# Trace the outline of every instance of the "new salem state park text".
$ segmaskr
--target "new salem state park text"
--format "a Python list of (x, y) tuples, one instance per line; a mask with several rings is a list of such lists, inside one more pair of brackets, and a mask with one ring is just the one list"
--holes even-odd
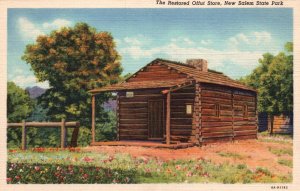
[[(193, 5), (222, 5), (221, 1), (168, 1), (156, 0), (156, 4), (161, 5), (186, 5), (184, 6)], [(271, 1), (273, 2), (267, 1), (226, 1), (225, 0), (224, 5), (242, 5), (240, 6), (247, 5), (283, 5), (283, 1)]]

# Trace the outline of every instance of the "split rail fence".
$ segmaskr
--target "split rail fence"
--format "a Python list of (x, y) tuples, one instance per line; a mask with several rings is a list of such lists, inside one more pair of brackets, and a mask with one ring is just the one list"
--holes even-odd
[(70, 128), (74, 128), (71, 141), (71, 146), (77, 146), (77, 142), (79, 130), (80, 123), (78, 122), (67, 122), (63, 119), (62, 118), (61, 122), (27, 122), (24, 120), (20, 123), (9, 123), (7, 124), (7, 128), (17, 128), (21, 127), (22, 129), (22, 139), (21, 146), (22, 150), (26, 150), (27, 148), (27, 129), (31, 127), (36, 128), (60, 128), (61, 130), (61, 144), (60, 142), (61, 148), (65, 148), (66, 147), (67, 139), (67, 129)]

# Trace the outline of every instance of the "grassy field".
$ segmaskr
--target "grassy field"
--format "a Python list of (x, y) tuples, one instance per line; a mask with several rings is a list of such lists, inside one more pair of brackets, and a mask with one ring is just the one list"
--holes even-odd
[[(224, 151), (215, 153), (219, 156), (225, 158), (231, 158), (238, 162), (234, 164), (227, 162), (217, 164), (208, 159), (202, 158), (167, 160), (162, 160), (156, 157), (133, 156), (129, 154), (118, 152), (112, 154), (87, 151), (83, 148), (55, 149), (50, 149), (38, 148), (27, 151), (13, 150), (8, 150), (7, 175), (7, 182), (10, 183), (105, 183), (178, 183), (182, 182), (187, 183), (282, 183), (292, 182), (292, 174), (273, 173), (270, 169), (263, 167), (249, 168), (247, 164), (243, 162), (246, 157), (240, 153), (228, 152)], [(277, 161), (279, 165), (288, 168), (292, 168), (292, 160), (281, 156), (292, 156), (292, 147), (289, 149), (282, 149), (269, 147), (270, 154), (278, 157)], [(261, 137), (259, 141), (263, 141), (265, 137)], [(267, 138), (268, 142), (271, 139)]]

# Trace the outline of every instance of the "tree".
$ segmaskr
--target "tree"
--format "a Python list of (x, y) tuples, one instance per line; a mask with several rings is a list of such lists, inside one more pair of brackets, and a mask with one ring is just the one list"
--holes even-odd
[(26, 119), (26, 118), (30, 116), (33, 111), (34, 107), (34, 103), (31, 99), (28, 93), (23, 89), (18, 86), (13, 82), (8, 82), (7, 85), (7, 114), (8, 122), (19, 122)]
[[(269, 53), (264, 54), (262, 59), (259, 60), (260, 65), (249, 75), (241, 79), (242, 82), (258, 90), (258, 112), (266, 112), (270, 115), (272, 121), (274, 115), (283, 114), (289, 114), (293, 112), (293, 53), (292, 55), (293, 47), (293, 43), (289, 42), (285, 46), (285, 52), (281, 52), (275, 56)], [(272, 128), (271, 131), (272, 134)]]
[[(79, 23), (72, 27), (64, 27), (59, 30), (52, 31), (50, 35), (45, 35), (39, 36), (34, 44), (27, 45), (22, 59), (28, 63), (39, 81), (49, 81), (50, 88), (38, 99), (43, 108), (47, 108), (47, 114), (53, 119), (59, 120), (62, 118), (69, 120), (79, 120), (84, 127), (90, 126), (91, 106), (91, 97), (87, 91), (91, 89), (118, 82), (122, 70), (120, 61), (120, 57), (116, 49), (115, 43), (110, 33), (106, 32), (99, 32), (85, 23)], [(100, 105), (109, 98), (110, 94), (106, 93), (96, 97), (97, 103), (98, 114), (104, 112)]]
[[(22, 120), (26, 120), (31, 114), (33, 111), (34, 107), (34, 103), (31, 99), (28, 93), (23, 89), (18, 86), (13, 82), (8, 82), (7, 85), (7, 118), (8, 122), (21, 122)], [(22, 129), (16, 128), (18, 129), (13, 129), (9, 128), (7, 131), (7, 138), (8, 146), (11, 147), (16, 147), (20, 144), (21, 130)]]

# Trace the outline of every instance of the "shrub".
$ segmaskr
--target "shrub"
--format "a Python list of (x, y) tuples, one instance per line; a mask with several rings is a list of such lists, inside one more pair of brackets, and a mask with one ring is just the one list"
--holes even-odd
[(281, 159), (280, 158), (277, 162), (282, 165), (287, 166), (291, 168), (293, 167), (293, 160)]

